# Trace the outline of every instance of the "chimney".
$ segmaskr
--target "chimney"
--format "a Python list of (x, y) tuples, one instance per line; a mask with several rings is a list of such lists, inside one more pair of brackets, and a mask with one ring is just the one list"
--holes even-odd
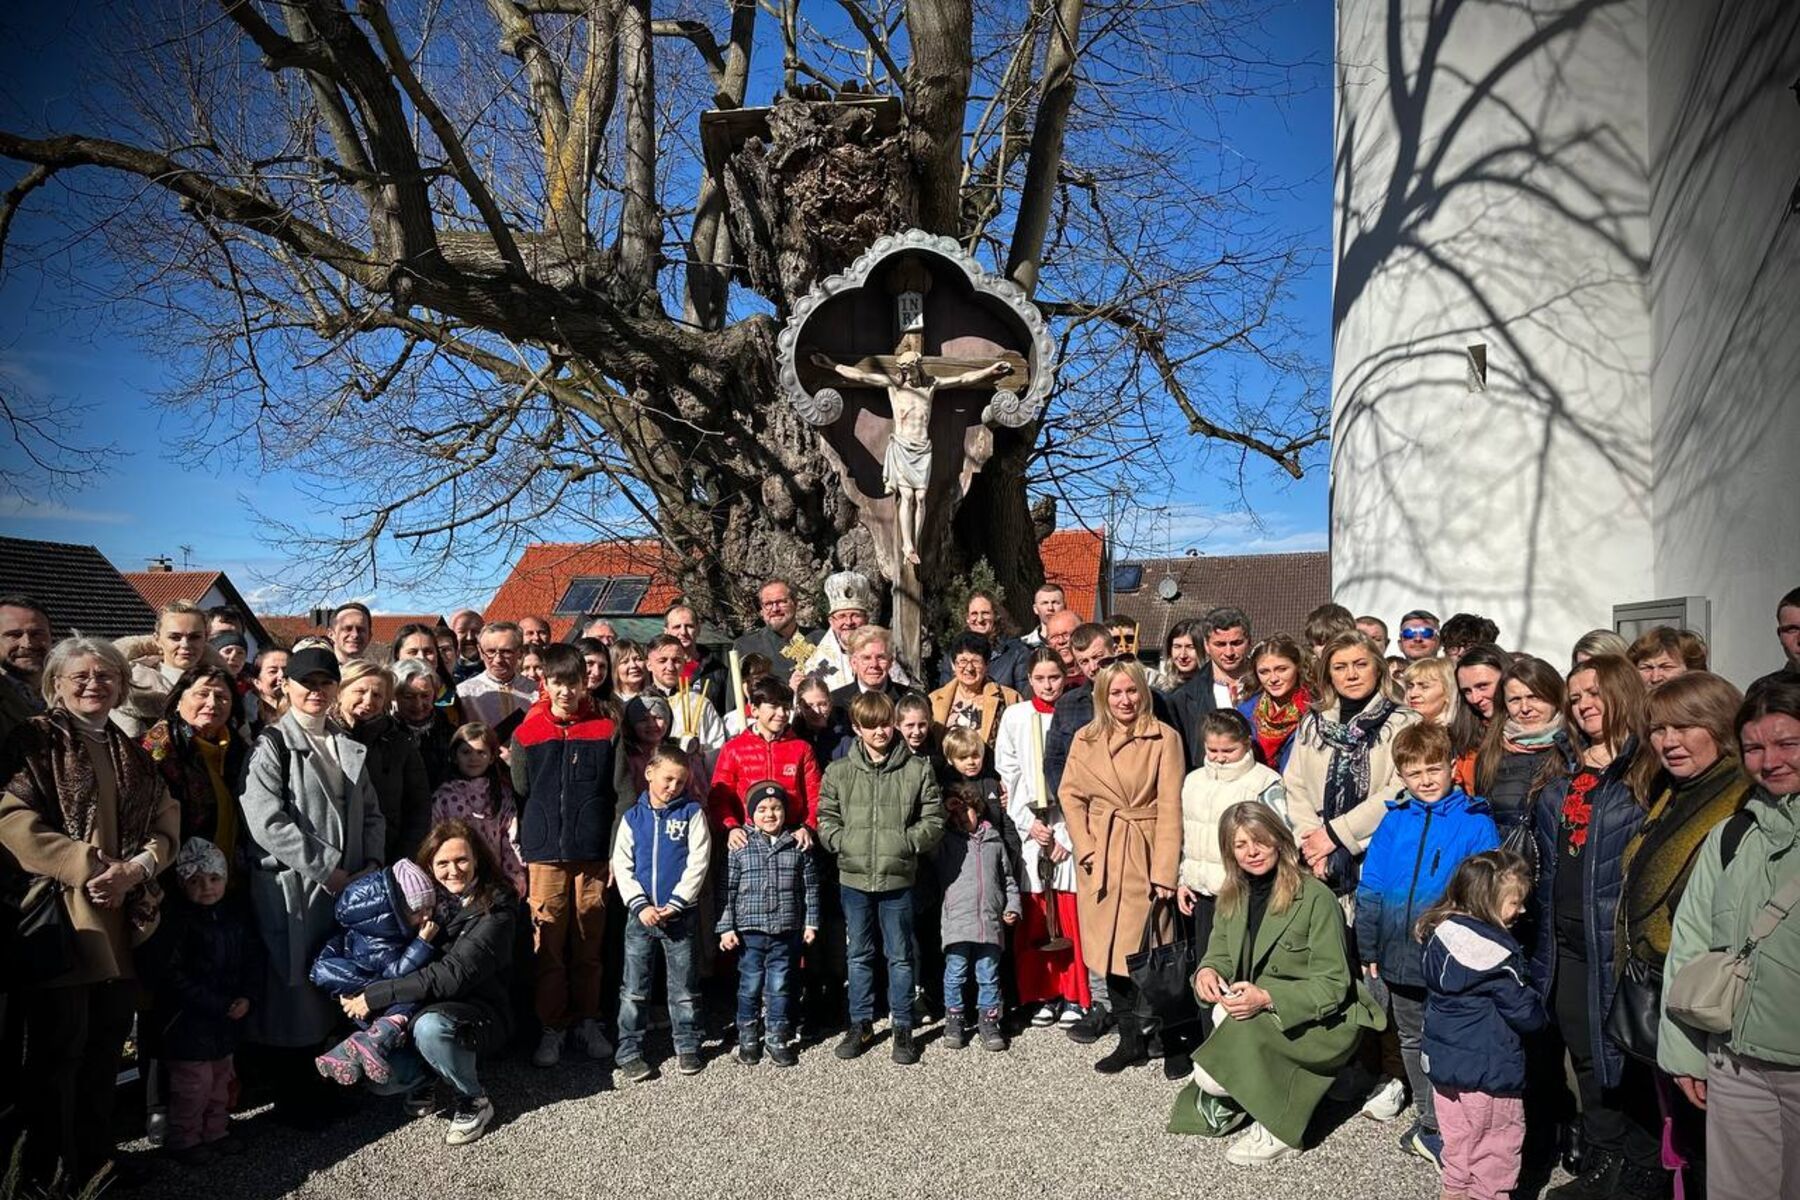
[(314, 626), (322, 628), (329, 627), (332, 611), (331, 607), (314, 607), (310, 612), (311, 621)]
[(173, 573), (172, 560), (167, 556), (157, 556), (150, 559), (147, 566), (147, 571), (151, 573)]

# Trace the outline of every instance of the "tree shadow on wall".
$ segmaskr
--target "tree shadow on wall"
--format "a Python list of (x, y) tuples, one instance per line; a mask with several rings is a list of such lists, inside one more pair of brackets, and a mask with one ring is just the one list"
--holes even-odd
[[(1718, 140), (1744, 112), (1699, 89), (1682, 97), (1675, 146), (1649, 154), (1641, 110), (1588, 102), (1606, 91), (1605, 64), (1642, 72), (1646, 56), (1643, 0), (1578, 0), (1553, 7), (1514, 0), (1444, 0), (1427, 10), (1389, 0), (1379, 34), (1341, 13), (1335, 184), (1337, 254), (1333, 315), (1338, 361), (1334, 429), (1334, 538), (1355, 542), (1337, 561), (1367, 565), (1335, 586), (1386, 583), (1424, 598), (1488, 599), (1458, 579), (1472, 555), (1518, 554), (1520, 569), (1491, 599), (1519, 615), (1508, 642), (1529, 641), (1538, 603), (1577, 591), (1553, 554), (1579, 525), (1600, 533), (1623, 519), (1642, 524), (1652, 478), (1645, 286), (1650, 275), (1651, 167), (1700, 158), (1685, 142)], [(1741, 59), (1709, 64), (1705, 77), (1766, 79), (1773, 57), (1763, 50), (1780, 6), (1721, 5), (1708, 51)], [(1492, 487), (1472, 497), (1464, 480), (1446, 504), (1395, 503), (1420, 491), (1402, 477), (1411, 471), (1453, 472), (1462, 446), (1479, 442)], [(1357, 337), (1369, 306), (1397, 300), (1427, 314), (1413, 330), (1375, 321), (1379, 337)], [(1489, 343), (1486, 392), (1469, 397), (1463, 346)], [(1504, 527), (1526, 529), (1524, 547), (1483, 545), (1501, 506), (1509, 510)], [(1344, 445), (1354, 444), (1357, 477), (1347, 491), (1335, 459)], [(1379, 47), (1375, 62), (1354, 62), (1359, 47)], [(1421, 438), (1420, 421), (1448, 422)]]

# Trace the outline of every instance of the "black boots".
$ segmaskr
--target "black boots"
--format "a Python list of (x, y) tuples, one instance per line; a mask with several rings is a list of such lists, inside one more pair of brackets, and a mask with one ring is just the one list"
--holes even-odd
[(1116, 1018), (1119, 1031), (1119, 1039), (1112, 1051), (1095, 1063), (1095, 1071), (1104, 1074), (1117, 1074), (1131, 1067), (1147, 1062), (1147, 1051), (1140, 1020), (1135, 1014), (1121, 1013)]

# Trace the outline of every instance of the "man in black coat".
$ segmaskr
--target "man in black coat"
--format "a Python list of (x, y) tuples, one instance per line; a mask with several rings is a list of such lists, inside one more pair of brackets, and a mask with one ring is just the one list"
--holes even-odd
[(1199, 736), (1199, 724), (1206, 714), (1219, 708), (1233, 707), (1252, 692), (1254, 680), (1250, 659), (1251, 633), (1248, 617), (1236, 608), (1222, 607), (1211, 610), (1201, 621), (1207, 662), (1190, 680), (1167, 695), (1173, 723), (1182, 736), (1187, 770), (1197, 770), (1204, 758), (1204, 739)]
[(782, 652), (797, 635), (804, 635), (808, 641), (817, 641), (817, 634), (806, 634), (798, 620), (797, 606), (788, 580), (777, 577), (769, 580), (760, 587), (757, 594), (759, 611), (763, 623), (737, 639), (733, 647), (742, 660), (753, 654), (761, 654), (769, 659), (775, 668), (775, 674), (785, 681), (798, 665), (785, 658)]

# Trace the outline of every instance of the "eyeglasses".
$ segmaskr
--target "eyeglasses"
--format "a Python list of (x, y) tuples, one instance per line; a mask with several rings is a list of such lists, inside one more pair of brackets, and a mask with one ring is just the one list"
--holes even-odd
[(1401, 641), (1427, 640), (1438, 637), (1438, 631), (1431, 627), (1417, 627), (1415, 628), (1404, 628), (1400, 630), (1399, 637)]
[(759, 606), (763, 609), (780, 609), (790, 607), (792, 603), (791, 599), (784, 598), (782, 599), (774, 599), (761, 601)]
[(521, 649), (509, 648), (483, 648), (479, 651), (484, 658), (503, 658), (508, 659), (518, 657), (521, 653)]
[(120, 676), (110, 672), (81, 672), (62, 677), (77, 690), (85, 690), (91, 687), (110, 688), (118, 683)]

